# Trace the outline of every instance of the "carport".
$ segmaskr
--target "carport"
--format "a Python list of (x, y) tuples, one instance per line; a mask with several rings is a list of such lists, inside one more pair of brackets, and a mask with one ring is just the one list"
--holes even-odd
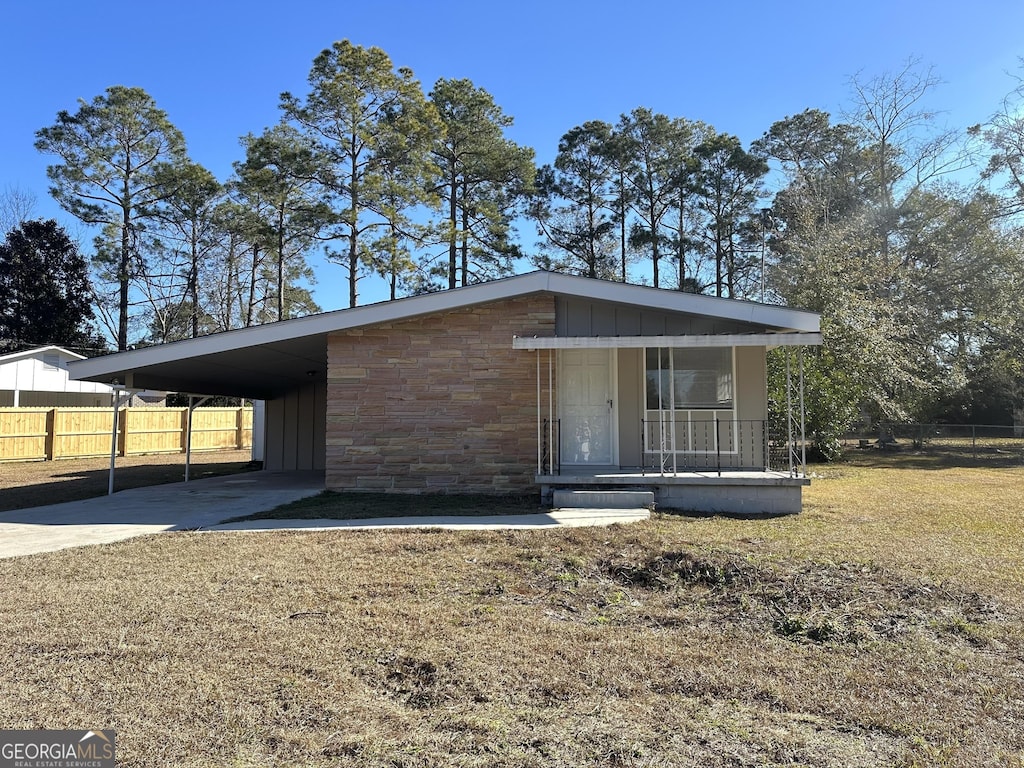
[[(335, 312), (228, 332), (79, 361), (70, 368), (73, 378), (106, 383), (117, 390), (112, 417), (112, 436), (117, 433), (117, 412), (131, 391), (154, 389), (190, 395), (190, 412), (208, 397), (220, 395), (266, 401), (265, 422), (260, 436), (264, 439), (264, 468), (274, 471), (324, 471), (324, 454), (327, 366), (326, 355), (329, 318)], [(116, 448), (112, 438), (111, 465), (113, 478)]]

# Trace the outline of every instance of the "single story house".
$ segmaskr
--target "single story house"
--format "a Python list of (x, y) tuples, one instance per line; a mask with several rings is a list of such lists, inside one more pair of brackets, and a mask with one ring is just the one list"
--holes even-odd
[(662, 505), (725, 512), (799, 512), (801, 486), (806, 483), (796, 457), (799, 414), (796, 366), (788, 435), (771, 435), (767, 409), (765, 349), (820, 344), (819, 315), (794, 309), (546, 272), (534, 272), (492, 282), (257, 326), (72, 363), (73, 378), (122, 386), (265, 399), (264, 469), (273, 470), (324, 470), (327, 489), (383, 492), (551, 493), (555, 488), (650, 488)]
[[(73, 380), (69, 376), (68, 367), (71, 362), (87, 359), (83, 356), (54, 344), (0, 356), (0, 407), (30, 407), (39, 408), (62, 407), (101, 407), (111, 405), (113, 389), (105, 383)], [(166, 393), (135, 393), (133, 405), (163, 404)]]

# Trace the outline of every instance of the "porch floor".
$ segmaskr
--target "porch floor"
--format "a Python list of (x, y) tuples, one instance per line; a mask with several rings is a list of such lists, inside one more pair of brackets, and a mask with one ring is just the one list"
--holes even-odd
[(652, 470), (643, 472), (639, 469), (582, 471), (574, 467), (558, 475), (538, 474), (535, 481), (542, 486), (564, 486), (569, 485), (602, 486), (720, 485), (739, 486), (805, 486), (810, 484), (810, 480), (803, 476), (794, 476), (787, 472), (746, 470), (692, 470), (684, 470), (673, 473), (662, 473)]
[(811, 482), (805, 476), (792, 476), (787, 472), (744, 470), (690, 470), (673, 473), (661, 473), (636, 469), (621, 470), (605, 469), (582, 470), (577, 466), (557, 475), (536, 475), (536, 482), (540, 486), (542, 499), (550, 501), (556, 489), (592, 490), (601, 489), (612, 490), (643, 489), (653, 491), (658, 507), (700, 513), (716, 513), (745, 516), (792, 514), (801, 512), (802, 488)]

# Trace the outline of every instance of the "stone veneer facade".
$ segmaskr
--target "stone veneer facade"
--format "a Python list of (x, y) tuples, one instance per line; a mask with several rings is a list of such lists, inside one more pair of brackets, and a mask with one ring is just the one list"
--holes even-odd
[[(423, 493), (518, 493), (536, 490), (537, 440), (537, 354), (512, 348), (512, 336), (552, 336), (555, 328), (555, 301), (552, 295), (534, 295), (333, 334), (329, 337), (326, 445), (327, 487), (331, 489)], [(547, 373), (545, 364), (543, 396), (547, 398)]]

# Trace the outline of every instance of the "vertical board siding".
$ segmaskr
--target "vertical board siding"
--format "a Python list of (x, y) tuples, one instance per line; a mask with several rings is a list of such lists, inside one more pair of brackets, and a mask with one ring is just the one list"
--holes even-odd
[(308, 383), (280, 397), (265, 401), (266, 438), (264, 448), (264, 468), (275, 471), (292, 470), (324, 470), (326, 465), (324, 449), (325, 443), (326, 403), (327, 391), (326, 381)]

